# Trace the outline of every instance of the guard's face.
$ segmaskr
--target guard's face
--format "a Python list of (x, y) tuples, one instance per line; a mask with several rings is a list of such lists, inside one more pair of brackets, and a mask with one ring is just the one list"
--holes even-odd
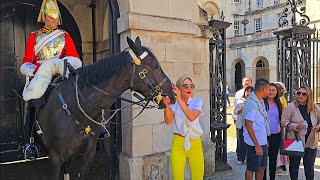
[(59, 21), (59, 17), (57, 18), (53, 18), (47, 15), (45, 15), (45, 20), (44, 20), (46, 27), (50, 28), (54, 28), (58, 26)]

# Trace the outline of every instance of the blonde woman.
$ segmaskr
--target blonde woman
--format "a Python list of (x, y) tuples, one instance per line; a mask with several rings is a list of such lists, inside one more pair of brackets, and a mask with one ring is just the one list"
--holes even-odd
[[(309, 180), (314, 180), (314, 170), (315, 160), (317, 152), (318, 142), (318, 133), (320, 129), (320, 107), (314, 103), (312, 91), (309, 87), (303, 86), (297, 90), (296, 95), (296, 99), (292, 102), (288, 104), (287, 108), (283, 110), (281, 121), (281, 125), (284, 127), (288, 127), (288, 139), (295, 139), (295, 134), (297, 131), (298, 138), (302, 140), (305, 146), (305, 153), (303, 159), (304, 170), (306, 179)], [(301, 157), (297, 157), (289, 156), (290, 164), (289, 169), (291, 180), (298, 180), (298, 174)], [(306, 128), (305, 121), (308, 125)]]
[(166, 105), (164, 112), (165, 123), (172, 126), (174, 137), (173, 137), (171, 153), (170, 158), (172, 167), (173, 177), (174, 180), (184, 180), (184, 176), (186, 160), (188, 158), (189, 165), (191, 170), (191, 175), (193, 180), (199, 180), (203, 179), (204, 171), (204, 159), (202, 145), (200, 137), (203, 131), (199, 122), (199, 118), (204, 115), (202, 108), (203, 102), (201, 98), (194, 98), (193, 93), (195, 85), (190, 77), (182, 77), (177, 80), (177, 84), (173, 86), (173, 91), (176, 95), (176, 103), (171, 105), (170, 104), (170, 100), (167, 96), (164, 101)]

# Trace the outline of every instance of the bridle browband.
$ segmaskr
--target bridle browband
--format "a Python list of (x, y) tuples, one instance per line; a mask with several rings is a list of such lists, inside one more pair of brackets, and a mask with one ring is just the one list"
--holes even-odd
[[(141, 62), (148, 54), (145, 50), (142, 55), (140, 55), (138, 59), (134, 52), (130, 48), (128, 51), (132, 58), (133, 69), (132, 74), (131, 83), (130, 81), (129, 89), (134, 90), (132, 89), (136, 68), (139, 72), (138, 75), (143, 82), (151, 89), (148, 96), (144, 98), (138, 97), (139, 101), (134, 101), (124, 98), (120, 96), (114, 95), (88, 82), (86, 82), (88, 86), (105, 95), (113, 97), (130, 103), (130, 105), (125, 107), (119, 108), (115, 110), (109, 110), (102, 108), (98, 107), (87, 100), (83, 95), (78, 88), (78, 81), (80, 76), (77, 72), (71, 65), (67, 63), (68, 69), (76, 75), (75, 81), (73, 81), (76, 91), (76, 98), (78, 107), (85, 117), (94, 123), (100, 126), (106, 130), (108, 136), (110, 135), (108, 131), (105, 126), (108, 122), (115, 124), (124, 124), (130, 122), (137, 117), (147, 108), (153, 108), (158, 107), (161, 100), (163, 99), (161, 86), (168, 80), (167, 75), (158, 85), (147, 75), (148, 71), (147, 69), (141, 67)], [(135, 117), (128, 121), (123, 123), (118, 123), (110, 121), (119, 110), (127, 108), (135, 104), (143, 107), (142, 109)], [(83, 109), (80, 104), (79, 97), (85, 102), (97, 110), (101, 111), (101, 115), (102, 119), (101, 122), (99, 122), (90, 117)], [(64, 100), (60, 91), (58, 89), (58, 96), (60, 100), (63, 105), (63, 109), (70, 115), (71, 113), (67, 105)], [(106, 120), (104, 116), (106, 111), (113, 112), (113, 114)], [(89, 125), (85, 130), (87, 135), (92, 130)], [(152, 99), (158, 106), (154, 106), (148, 105)], [(71, 116), (76, 122), (78, 122), (72, 114)], [(87, 133), (87, 128), (91, 130)], [(145, 101), (148, 101), (144, 104), (141, 104)]]

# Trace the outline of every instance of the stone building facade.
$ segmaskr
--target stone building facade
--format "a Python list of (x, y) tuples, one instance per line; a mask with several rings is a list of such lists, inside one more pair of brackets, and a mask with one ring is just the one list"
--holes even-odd
[[(209, 42), (210, 34), (204, 35), (199, 26), (208, 24), (206, 16), (198, 6), (197, 1), (191, 0), (118, 0), (120, 16), (117, 20), (117, 27), (120, 38), (121, 51), (128, 47), (126, 40), (127, 35), (132, 38), (139, 36), (143, 45), (147, 46), (154, 52), (165, 72), (174, 83), (180, 76), (187, 75), (193, 78), (197, 86), (195, 96), (203, 98), (204, 102), (203, 106), (206, 116), (202, 117), (200, 121), (205, 132), (202, 137), (203, 147), (205, 155), (205, 173), (207, 177), (214, 173), (214, 160), (215, 148), (209, 137), (210, 126), (209, 117), (209, 70), (208, 66), (209, 62)], [(171, 179), (171, 172), (169, 157), (173, 135), (170, 127), (164, 123), (162, 110), (153, 109), (151, 110), (146, 110), (137, 118), (133, 121), (122, 126), (122, 152), (120, 155), (120, 179)], [(82, 45), (83, 63), (88, 64), (93, 63), (93, 40), (91, 22), (92, 24), (92, 9), (88, 6), (88, 2), (84, 0), (73, 1), (65, 0), (58, 1), (70, 12), (77, 24), (82, 38)], [(95, 9), (96, 19), (95, 29), (96, 39), (96, 56), (97, 60), (110, 54), (109, 35), (109, 9), (107, 1), (101, 1), (97, 0)], [(130, 120), (141, 110), (137, 106), (131, 109), (122, 111), (122, 121), (126, 122)], [(130, 99), (135, 99), (130, 92), (126, 92), (122, 95)]]
[[(241, 88), (241, 77), (248, 76), (252, 77), (254, 83), (255, 79), (263, 78), (273, 82), (277, 80), (276, 63), (277, 38), (272, 32), (278, 28), (278, 19), (282, 16), (284, 7), (290, 7), (286, 4), (287, 0), (276, 0), (272, 1), (264, 0), (231, 0), (229, 1), (208, 1), (216, 4), (220, 13), (223, 11), (224, 20), (234, 24), (227, 29), (227, 63), (226, 67), (227, 73), (227, 80), (229, 83), (230, 92), (234, 93), (237, 90)], [(316, 0), (304, 0), (303, 3), (306, 7), (306, 13), (310, 18), (310, 27), (313, 28), (315, 24), (319, 24), (320, 14), (316, 9), (320, 7), (320, 2)]]

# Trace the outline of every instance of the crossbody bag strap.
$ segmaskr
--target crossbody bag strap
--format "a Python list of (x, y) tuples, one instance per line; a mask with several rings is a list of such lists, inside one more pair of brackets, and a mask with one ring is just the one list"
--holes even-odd
[(289, 122), (286, 127), (285, 132), (285, 137), (283, 138), (287, 139), (288, 130), (291, 123), (292, 122)]

